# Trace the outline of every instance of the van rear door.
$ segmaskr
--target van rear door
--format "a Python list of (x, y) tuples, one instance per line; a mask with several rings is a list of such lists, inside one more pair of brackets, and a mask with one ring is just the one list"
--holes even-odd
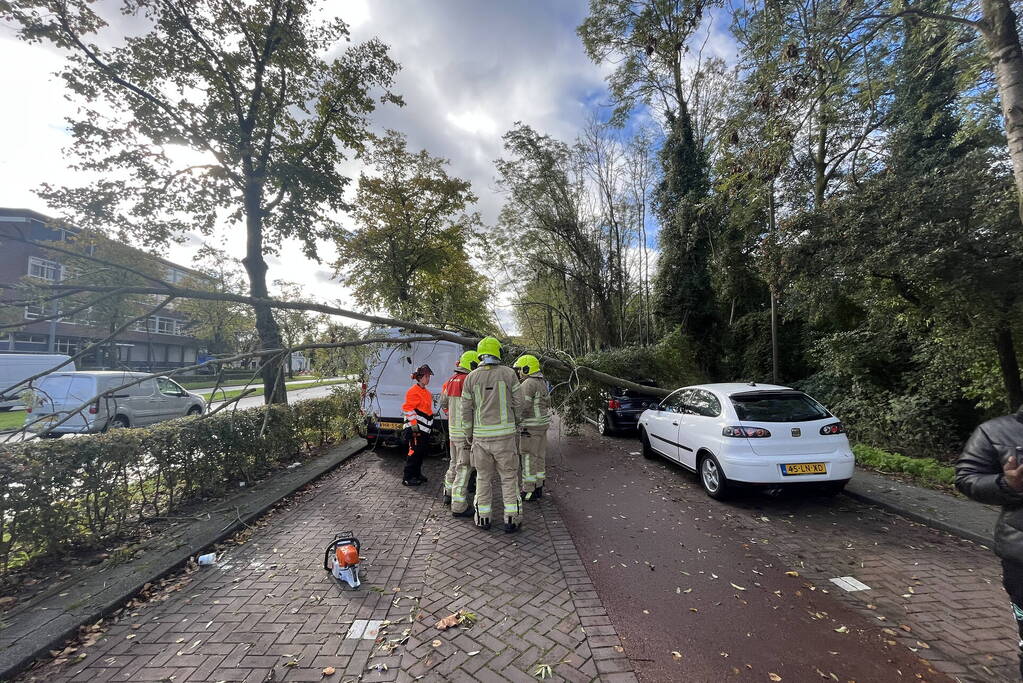
[[(71, 373), (53, 373), (42, 378), (35, 383), (33, 388), (37, 398), (37, 406), (30, 417), (32, 420), (52, 413), (58, 420), (64, 418), (68, 411), (76, 410), (81, 404), (96, 395), (96, 377), (89, 375), (79, 375)], [(58, 427), (58, 431), (74, 428), (80, 428), (87, 425), (88, 405)]]

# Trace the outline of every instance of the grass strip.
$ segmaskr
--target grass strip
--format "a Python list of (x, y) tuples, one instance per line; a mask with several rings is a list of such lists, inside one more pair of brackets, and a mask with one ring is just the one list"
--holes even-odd
[(907, 475), (916, 482), (929, 487), (945, 490), (954, 486), (955, 469), (932, 458), (922, 458), (910, 457), (861, 444), (856, 444), (852, 449), (858, 464), (871, 468), (883, 473), (887, 472)]

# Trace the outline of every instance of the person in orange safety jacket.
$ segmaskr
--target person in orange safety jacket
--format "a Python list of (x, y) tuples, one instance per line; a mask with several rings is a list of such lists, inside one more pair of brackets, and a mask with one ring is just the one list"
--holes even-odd
[(429, 445), (430, 436), (432, 431), (434, 411), (432, 393), (426, 388), (434, 372), (428, 365), (421, 365), (410, 377), (415, 381), (406, 394), (405, 401), (402, 407), (404, 419), (403, 437), (409, 448), (402, 481), (404, 486), (418, 486), (427, 481), (421, 470), (424, 454)]

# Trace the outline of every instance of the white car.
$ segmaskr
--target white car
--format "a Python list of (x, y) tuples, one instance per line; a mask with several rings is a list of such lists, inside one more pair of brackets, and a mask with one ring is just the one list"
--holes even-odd
[(777, 487), (793, 484), (816, 484), (829, 493), (840, 493), (854, 473), (854, 457), (841, 422), (823, 406), (805, 393), (784, 386), (729, 383), (690, 386), (675, 390), (655, 408), (644, 411), (639, 420), (639, 432), (645, 457), (661, 455), (698, 474), (702, 487), (713, 498), (722, 499), (736, 487), (746, 485)]
[(73, 414), (71, 418), (52, 429), (46, 436), (56, 438), (66, 433), (83, 434), (101, 432), (113, 428), (141, 427), (184, 416), (200, 415), (206, 411), (206, 402), (200, 395), (189, 392), (167, 377), (148, 378), (129, 387), (117, 389), (133, 380), (145, 377), (145, 373), (114, 371), (79, 371), (75, 372), (54, 372), (33, 383), (32, 392), (35, 398), (26, 415), (25, 424), (31, 432), (42, 432), (62, 419), (71, 411), (75, 411), (84, 403), (105, 392), (117, 391), (94, 401), (84, 409)]

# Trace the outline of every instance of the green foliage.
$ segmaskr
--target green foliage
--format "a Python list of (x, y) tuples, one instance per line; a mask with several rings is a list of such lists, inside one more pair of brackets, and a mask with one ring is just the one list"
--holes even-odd
[(167, 515), (187, 505), (236, 491), (239, 481), (252, 482), (313, 451), (301, 449), (320, 446), (355, 435), (359, 421), (357, 391), (336, 391), (328, 398), (301, 401), (292, 406), (255, 407), (198, 418), (182, 418), (146, 428), (118, 430), (85, 438), (54, 440), (34, 440), (2, 447), (0, 457), (0, 571), (6, 571), (37, 558), (60, 555), (131, 536), (149, 519)]
[[(688, 385), (704, 382), (708, 379), (698, 365), (690, 338), (677, 328), (654, 345), (625, 347), (591, 353), (575, 359), (575, 364), (634, 381), (651, 380), (659, 387), (671, 390)], [(558, 407), (561, 420), (572, 430), (582, 423), (584, 416), (593, 418), (603, 402), (608, 388), (604, 385), (588, 381), (578, 381), (574, 378), (558, 385), (552, 400)]]
[(338, 232), (335, 237), (339, 255), (335, 266), (361, 305), (383, 308), (402, 319), (483, 329), (493, 325), (486, 306), (492, 293), (488, 281), (469, 264), (469, 249), (480, 221), (477, 214), (467, 212), (477, 200), (469, 182), (448, 175), (445, 159), (431, 156), (427, 151), (409, 152), (405, 135), (391, 130), (377, 139), (365, 158), (376, 174), (361, 174), (354, 204), (355, 230)]
[(923, 484), (934, 487), (950, 487), (954, 486), (955, 472), (954, 467), (944, 465), (932, 458), (920, 457), (909, 457), (861, 444), (855, 444), (852, 449), (857, 463), (882, 472), (890, 472), (906, 474)]

